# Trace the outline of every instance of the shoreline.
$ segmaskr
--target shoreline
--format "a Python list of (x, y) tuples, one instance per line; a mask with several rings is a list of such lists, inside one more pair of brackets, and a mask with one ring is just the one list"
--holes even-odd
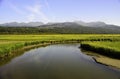
[[(12, 44), (12, 45), (9, 49), (5, 48), (1, 49), (2, 51), (3, 52), (0, 51), (2, 54), (0, 54), (0, 60), (5, 57), (10, 56), (12, 53), (13, 55), (13, 52), (20, 50), (26, 49), (24, 50), (35, 48), (33, 47), (37, 47), (47, 45), (53, 44), (66, 43), (81, 43), (77, 41), (73, 41), (69, 40), (70, 41), (63, 40), (65, 41), (39, 41), (25, 42), (24, 43), (22, 42), (16, 43)], [(8, 45), (10, 45), (9, 43)], [(6, 46), (7, 46), (7, 45), (6, 44)]]
[(93, 58), (95, 61), (97, 63), (105, 65), (109, 67), (120, 69), (120, 60), (110, 58), (106, 57), (97, 57)]
[[(17, 54), (21, 54), (19, 53), (23, 54), (26, 50), (27, 51), (31, 49), (37, 48), (42, 46), (46, 46), (54, 44), (58, 44), (71, 43), (81, 43), (77, 41), (66, 41), (68, 42), (62, 41), (63, 42), (59, 41), (53, 41), (49, 42), (47, 41), (43, 43), (33, 44), (29, 44), (25, 46), (18, 48), (14, 50), (9, 53), (7, 54), (9, 55), (6, 55), (1, 58), (0, 59), (2, 63), (2, 60), (9, 60), (15, 57), (16, 56), (20, 56)], [(100, 55), (101, 54), (97, 53), (96, 52), (97, 56), (93, 55), (96, 53), (92, 53), (90, 54), (86, 54), (89, 55), (94, 56), (92, 58), (94, 59), (96, 63), (102, 64), (108, 66), (120, 69), (120, 59), (115, 59)], [(117, 66), (116, 64), (117, 61)]]
[(104, 65), (112, 68), (120, 70), (120, 59), (116, 59), (105, 56), (101, 55), (101, 54), (90, 51), (82, 50), (82, 53), (83, 51), (86, 55), (91, 56), (96, 63)]
[(11, 51), (6, 54), (5, 54), (1, 57), (0, 58), (0, 63), (4, 63), (5, 62), (1, 62), (5, 60), (6, 61), (8, 61), (15, 57), (20, 55), (24, 53), (24, 52), (35, 48), (49, 46), (47, 45), (59, 44), (72, 43), (81, 43), (77, 41), (66, 41), (68, 42), (62, 41), (63, 42), (59, 41), (55, 41), (49, 42), (47, 41), (43, 43), (33, 44), (35, 43), (31, 44), (28, 43), (28, 45), (25, 45), (21, 47), (15, 49)]

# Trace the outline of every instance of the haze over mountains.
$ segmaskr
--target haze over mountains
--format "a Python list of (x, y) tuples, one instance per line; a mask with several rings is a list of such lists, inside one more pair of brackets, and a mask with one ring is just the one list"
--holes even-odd
[(75, 21), (73, 22), (54, 23), (49, 23), (45, 24), (41, 22), (37, 22), (21, 23), (14, 22), (10, 23), (0, 24), (1, 28), (0, 26), (0, 33), (4, 34), (5, 33), (19, 33), (17, 34), (21, 33), (19, 34), (24, 33), (29, 33), (27, 34), (33, 33), (33, 32), (38, 34), (41, 33), (57, 33), (61, 34), (65, 33), (69, 34), (67, 33), (80, 34), (103, 34), (101, 33), (106, 34), (120, 34), (120, 27), (116, 25), (110, 25), (103, 22), (90, 22), (88, 23), (80, 21)]
[[(62, 22), (61, 23), (57, 22), (59, 23), (56, 22), (52, 22), (54, 23), (50, 22), (46, 24), (45, 24), (42, 22), (27, 22), (29, 23), (21, 22), (22, 23), (14, 22), (9, 22), (11, 23), (6, 23), (0, 24), (0, 26), (13, 27), (34, 27), (43, 25), (47, 25), (58, 24), (62, 24)], [(98, 21), (96, 22), (87, 22), (79, 21), (75, 21), (73, 22), (63, 22), (64, 23), (68, 23), (66, 24), (71, 23), (75, 23), (79, 25), (90, 27), (102, 27), (107, 25), (109, 25), (103, 22)], [(116, 24), (116, 26), (117, 26), (117, 25)], [(62, 27), (62, 26), (61, 25), (61, 27)]]
[(0, 26), (13, 27), (34, 27), (39, 26), (44, 24), (45, 23), (39, 22), (32, 22), (26, 23), (22, 22), (22, 23), (15, 22), (12, 22), (8, 23), (0, 24)]
[[(89, 27), (102, 27), (107, 26), (109, 25), (103, 22), (97, 21), (99, 22), (90, 22), (86, 23), (88, 22), (78, 21), (73, 21), (75, 22), (70, 22), (56, 23), (54, 22), (53, 24), (52, 22), (50, 23), (45, 24), (42, 22), (33, 22), (23, 23), (25, 22), (20, 23), (16, 22), (12, 22), (8, 23), (0, 24), (0, 26), (11, 27), (35, 27), (43, 25), (49, 25), (62, 24), (70, 25), (72, 23), (84, 26)], [(62, 25), (61, 27), (63, 27)], [(114, 24), (114, 26), (115, 26), (115, 25)], [(74, 26), (73, 25), (73, 27), (74, 27)]]
[(88, 23), (81, 21), (76, 21), (74, 22), (80, 25), (86, 26), (90, 27), (88, 26), (93, 27), (100, 27), (108, 25), (107, 24), (103, 22), (98, 21), (100, 22), (88, 22)]

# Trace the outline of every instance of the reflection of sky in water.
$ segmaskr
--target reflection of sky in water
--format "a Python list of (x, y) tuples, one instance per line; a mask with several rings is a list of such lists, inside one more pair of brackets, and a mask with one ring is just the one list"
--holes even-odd
[(109, 69), (105, 66), (98, 64), (97, 64), (93, 61), (91, 57), (88, 56), (81, 53), (80, 49), (78, 49), (79, 45), (77, 44), (75, 45), (53, 45), (45, 47), (37, 48), (32, 50), (25, 53), (21, 56), (17, 57), (14, 59), (8, 64), (0, 68), (0, 79), (119, 79), (116, 77), (118, 77), (116, 73), (110, 69)]

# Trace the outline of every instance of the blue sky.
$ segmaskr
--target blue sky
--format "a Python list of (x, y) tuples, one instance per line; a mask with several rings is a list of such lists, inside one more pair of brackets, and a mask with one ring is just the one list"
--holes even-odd
[(112, 24), (120, 25), (120, 0), (0, 0), (0, 23), (13, 22), (29, 22), (33, 21), (34, 22), (39, 21), (47, 23), (48, 22), (57, 22), (74, 21), (79, 21), (79, 20), (87, 22), (96, 21), (102, 21), (107, 23)]

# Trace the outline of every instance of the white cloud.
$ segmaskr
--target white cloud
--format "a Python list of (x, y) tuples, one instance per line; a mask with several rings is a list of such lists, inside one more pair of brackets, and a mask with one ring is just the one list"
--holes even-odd
[(23, 12), (20, 8), (17, 7), (19, 6), (17, 6), (8, 0), (6, 0), (7, 3), (9, 7), (17, 13), (20, 14), (24, 14), (24, 10)]
[[(36, 4), (32, 6), (27, 6), (26, 8), (31, 14), (27, 16), (29, 17), (28, 20), (33, 20), (34, 21), (36, 19), (42, 20), (44, 22), (49, 22), (49, 20), (44, 13), (43, 14), (42, 8), (40, 4)], [(31, 17), (31, 15), (32, 15), (32, 16)]]
[(10, 4), (10, 6), (15, 12), (20, 14), (24, 14), (24, 11), (21, 10), (16, 6), (12, 4)]
[(33, 13), (37, 13), (36, 14), (40, 12), (41, 10), (41, 5), (36, 4), (32, 6), (28, 6), (27, 9)]
[[(39, 1), (40, 0), (34, 0), (37, 2), (33, 3), (33, 5), (22, 6), (22, 8), (21, 10), (21, 6), (20, 6), (13, 4), (14, 3), (8, 0), (5, 0), (7, 4), (9, 7), (10, 8), (15, 12), (20, 15), (19, 18), (20, 16), (25, 18), (22, 19), (27, 22), (34, 21), (38, 21), (45, 22), (45, 23), (49, 22), (49, 20), (45, 14), (42, 10), (42, 6)], [(46, 0), (46, 3), (45, 3), (48, 8), (49, 5)]]

